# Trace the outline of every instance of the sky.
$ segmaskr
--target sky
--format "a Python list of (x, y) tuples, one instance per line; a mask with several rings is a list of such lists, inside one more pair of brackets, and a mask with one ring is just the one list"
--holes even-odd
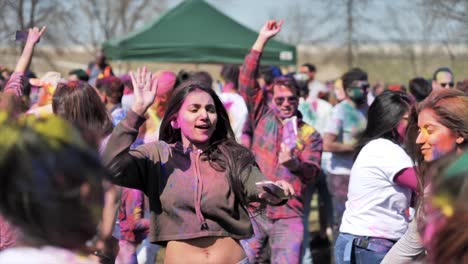
[[(303, 14), (310, 14), (312, 20), (314, 20), (314, 14), (322, 15), (327, 1), (301, 0), (205, 0), (224, 13), (240, 23), (256, 31), (260, 29), (264, 22), (273, 15), (277, 19), (286, 18), (283, 30), (285, 35), (290, 35), (292, 30), (288, 25), (287, 18), (294, 8), (299, 8)], [(378, 39), (385, 39), (385, 33), (380, 29), (372, 25), (382, 19), (386, 14), (386, 5), (390, 4), (397, 7), (406, 1), (400, 0), (379, 0), (377, 1), (371, 1), (363, 12), (359, 14), (359, 18), (365, 18), (363, 25), (367, 34), (371, 35)], [(319, 27), (319, 29), (310, 27), (310, 32), (319, 36), (325, 36), (338, 27), (343, 25), (345, 18), (334, 17)], [(182, 2), (182, 0), (169, 0), (169, 9)], [(333, 0), (336, 2), (342, 2), (339, 0)], [(342, 3), (340, 7), (344, 7)]]
[[(283, 8), (288, 6), (288, 2), (304, 2), (306, 1), (291, 0), (293, 1), (271, 0), (205, 0), (221, 11), (237, 21), (242, 24), (248, 26), (252, 29), (260, 28), (263, 20), (264, 22), (268, 17), (268, 11), (274, 8)], [(169, 0), (169, 9), (181, 3), (183, 0)]]
[[(261, 28), (265, 21), (269, 19), (272, 15), (276, 15), (275, 19), (282, 19), (281, 10), (286, 11), (287, 9), (296, 5), (307, 8), (316, 9), (317, 5), (321, 1), (301, 0), (205, 0), (212, 5), (241, 24), (246, 26), (253, 30), (257, 31)], [(173, 7), (182, 2), (182, 0), (170, 0), (169, 7)], [(287, 25), (287, 21), (285, 21), (285, 26)], [(284, 30), (287, 30), (286, 26)]]
[[(208, 0), (208, 2), (237, 21), (253, 29), (260, 29), (263, 24), (269, 17), (271, 13), (277, 10), (283, 10), (297, 3), (306, 5), (307, 1), (292, 0), (288, 1), (278, 0), (258, 0), (254, 1), (250, 0)], [(318, 1), (308, 1), (307, 7), (313, 5)]]

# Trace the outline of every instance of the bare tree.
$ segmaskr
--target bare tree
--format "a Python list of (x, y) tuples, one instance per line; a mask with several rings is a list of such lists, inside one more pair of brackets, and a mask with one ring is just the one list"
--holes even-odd
[(118, 1), (108, 0), (79, 0), (73, 6), (79, 15), (68, 21), (70, 26), (83, 20), (88, 21), (82, 26), (87, 26), (79, 36), (69, 32), (68, 37), (74, 43), (88, 48), (88, 51), (94, 53), (104, 41), (108, 40), (115, 37), (127, 34), (143, 24), (155, 18), (167, 9), (167, 0), (152, 1), (150, 0), (122, 0)]
[[(274, 18), (281, 17), (286, 21), (284, 33), (278, 37), (284, 41), (295, 45), (302, 44), (317, 44), (329, 41), (337, 32), (336, 30), (331, 30), (325, 31), (321, 30), (333, 15), (333, 10), (326, 9), (321, 2), (317, 1), (313, 2), (292, 2), (285, 10), (279, 10), (276, 8), (269, 10), (269, 17)], [(311, 8), (312, 5), (315, 8)]]
[(352, 67), (353, 63), (353, 59), (352, 46), (354, 41), (353, 40), (353, 34), (355, 31), (354, 23), (355, 19), (353, 12), (355, 8), (354, 4), (352, 3), (356, 0), (346, 0), (346, 18), (347, 30), (346, 29), (347, 36), (347, 61), (348, 67)]
[[(63, 12), (61, 1), (57, 0), (41, 0), (43, 1), (35, 0), (2, 0), (0, 3), (0, 27), (2, 32), (4, 32), (3, 37), (11, 38), (16, 30), (24, 30), (34, 26), (52, 25), (57, 22), (57, 18), (62, 16)], [(46, 35), (50, 36), (54, 36), (55, 31), (51, 31)]]
[(429, 10), (438, 17), (446, 19), (451, 19), (462, 23), (468, 26), (468, 15), (467, 17), (468, 9), (468, 1), (464, 0), (429, 0), (420, 2)]
[(438, 31), (439, 32), (437, 40), (441, 43), (446, 51), (452, 65), (453, 66), (456, 56), (454, 50), (454, 46), (460, 43), (466, 43), (468, 40), (468, 33), (466, 29), (468, 26), (468, 1), (464, 0), (435, 0), (423, 1), (421, 0), (421, 4), (425, 9), (426, 13), (431, 14), (436, 20), (439, 26)]
[[(61, 20), (69, 17), (64, 8), (63, 2), (58, 0), (2, 0), (0, 3), (0, 30), (3, 34), (1, 35), (0, 40), (9, 46), (13, 46), (15, 33), (18, 30), (26, 30), (29, 28), (36, 26), (38, 27), (47, 26), (48, 30), (42, 41), (52, 45), (60, 45), (62, 37), (55, 28), (61, 26)], [(55, 67), (54, 62), (47, 56), (37, 51), (35, 57), (38, 57), (42, 59), (51, 67)], [(18, 53), (22, 48), (22, 44), (18, 46), (17, 51)], [(11, 49), (4, 51), (10, 53)]]
[[(72, 45), (83, 47), (87, 50), (89, 54), (94, 54), (104, 41), (114, 37), (125, 35), (147, 22), (154, 19), (167, 9), (167, 0), (152, 1), (148, 0), (122, 0), (118, 1), (106, 0), (83, 0), (71, 1), (49, 0), (0, 0), (0, 41), (4, 42), (9, 39), (8, 44), (13, 45), (14, 34), (16, 30), (24, 30), (33, 26), (41, 26), (46, 25), (48, 29), (43, 41), (55, 48), (55, 52), (59, 55), (65, 52), (62, 48)], [(52, 68), (57, 68), (50, 56), (44, 56), (39, 50), (34, 57), (42, 57)]]
[(340, 41), (344, 41), (346, 48), (346, 60), (348, 68), (353, 68), (355, 51), (361, 41), (367, 41), (370, 36), (369, 36), (359, 29), (364, 24), (371, 25), (375, 22), (366, 16), (365, 12), (371, 4), (373, 0), (333, 0), (328, 2), (327, 9), (330, 10), (334, 10), (334, 15), (329, 19), (337, 21), (337, 29), (338, 35), (346, 37), (340, 39)]
[(385, 32), (386, 40), (392, 44), (396, 44), (399, 48), (400, 52), (400, 57), (409, 59), (410, 66), (412, 71), (411, 76), (416, 76), (420, 75), (425, 71), (427, 56), (429, 52), (429, 48), (433, 40), (433, 33), (436, 27), (436, 25), (434, 17), (427, 13), (416, 4), (407, 2), (396, 6), (394, 3), (386, 5), (386, 16), (384, 22), (379, 25), (384, 33)]

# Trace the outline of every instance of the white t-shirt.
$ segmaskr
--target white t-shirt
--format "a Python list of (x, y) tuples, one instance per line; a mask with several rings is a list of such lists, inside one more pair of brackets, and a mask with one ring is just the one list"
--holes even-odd
[[(298, 108), (302, 115), (302, 121), (316, 129), (320, 133), (323, 138), (324, 135), (324, 131), (329, 120), (330, 119), (333, 107), (330, 103), (322, 99), (309, 96), (306, 101), (301, 97)], [(322, 152), (321, 166), (324, 171), (329, 167), (331, 156), (331, 152)]]
[(27, 264), (31, 263), (38, 264), (98, 264), (98, 262), (91, 259), (87, 256), (80, 256), (73, 252), (66, 249), (49, 246), (46, 246), (41, 248), (23, 247), (9, 248), (1, 252), (0, 253), (0, 264)]
[(312, 82), (308, 84), (309, 93), (309, 97), (316, 98), (318, 98), (319, 93), (322, 92), (328, 92), (328, 90), (326, 86), (321, 82), (317, 80), (313, 80)]
[[(366, 128), (366, 118), (361, 111), (352, 105), (346, 99), (333, 107), (331, 115), (325, 128), (324, 133), (328, 133), (336, 135), (336, 142), (344, 144), (354, 145), (357, 141), (359, 134)], [(354, 153), (350, 152), (333, 152), (331, 158), (327, 171), (334, 174), (342, 174), (349, 175), (353, 164), (353, 159)]]
[(228, 113), (231, 125), (237, 141), (239, 142), (242, 135), (243, 126), (247, 119), (248, 111), (246, 104), (242, 96), (236, 93), (221, 93), (217, 95), (219, 95), (220, 99), (223, 103)]
[(346, 209), (343, 216), (340, 232), (361, 236), (367, 236), (385, 238), (395, 240), (399, 239), (405, 232), (407, 228), (409, 220), (405, 212), (409, 205), (411, 198), (411, 189), (399, 185), (394, 182), (394, 176), (405, 168), (414, 167), (412, 160), (400, 146), (386, 139), (377, 139), (371, 141), (362, 148), (352, 168), (350, 177), (348, 193), (348, 199), (346, 203)]
[(298, 108), (302, 115), (302, 120), (306, 123), (314, 128), (323, 136), (324, 131), (328, 121), (329, 121), (332, 112), (333, 106), (326, 101), (319, 98), (308, 97), (307, 100), (301, 100), (299, 104)]

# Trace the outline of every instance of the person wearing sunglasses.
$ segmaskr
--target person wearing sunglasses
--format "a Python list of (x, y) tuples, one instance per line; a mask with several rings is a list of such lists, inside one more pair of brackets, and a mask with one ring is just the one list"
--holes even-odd
[[(282, 76), (274, 79), (272, 100), (270, 105), (266, 96), (257, 81), (256, 75), (258, 71), (263, 50), (268, 41), (280, 32), (283, 21), (270, 20), (266, 22), (260, 31), (257, 39), (241, 68), (239, 80), (239, 89), (247, 104), (249, 111), (249, 119), (253, 126), (252, 149), (259, 167), (266, 177), (274, 181), (282, 179), (290, 183), (294, 188), (296, 195), (296, 199), (291, 199), (281, 208), (275, 208), (267, 205), (265, 214), (256, 215), (252, 222), (254, 227), (255, 237), (241, 242), (251, 263), (263, 262), (280, 263), (300, 263), (304, 231), (304, 194), (307, 186), (313, 183), (320, 171), (322, 140), (319, 133), (312, 127), (304, 123), (298, 110), (298, 87), (293, 77)], [(270, 249), (270, 255), (266, 252)]]
[(454, 77), (453, 73), (451, 69), (447, 67), (442, 67), (440, 68), (439, 68), (434, 72), (433, 77), (432, 86), (433, 90), (442, 89), (447, 88), (445, 89), (454, 88)]

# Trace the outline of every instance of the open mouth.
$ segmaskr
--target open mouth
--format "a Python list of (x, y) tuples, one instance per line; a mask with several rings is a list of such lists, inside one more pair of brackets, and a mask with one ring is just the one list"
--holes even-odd
[(209, 125), (196, 125), (195, 128), (200, 129), (207, 130), (211, 128), (211, 126)]

